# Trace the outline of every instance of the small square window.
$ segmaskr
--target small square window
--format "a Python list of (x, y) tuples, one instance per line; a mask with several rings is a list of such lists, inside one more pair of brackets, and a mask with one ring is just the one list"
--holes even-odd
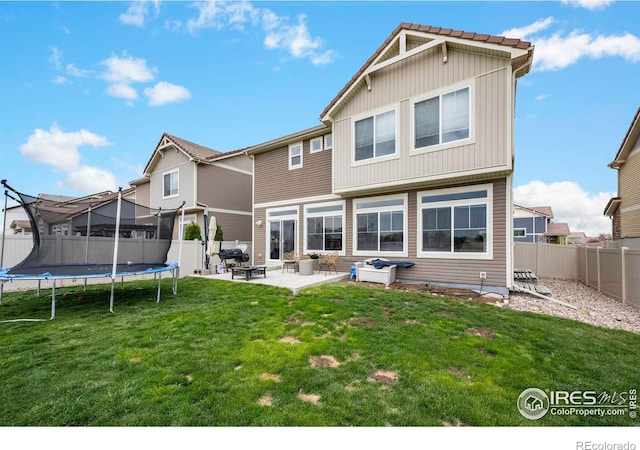
[(327, 149), (332, 149), (333, 145), (332, 144), (332, 134), (328, 134), (324, 136), (324, 148)]
[(323, 140), (322, 136), (317, 138), (311, 139), (310, 144), (310, 153), (314, 153), (319, 152), (323, 150)]

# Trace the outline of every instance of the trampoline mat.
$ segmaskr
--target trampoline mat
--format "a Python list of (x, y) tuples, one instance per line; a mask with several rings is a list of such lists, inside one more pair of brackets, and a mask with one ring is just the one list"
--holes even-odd
[[(0, 271), (0, 278), (47, 278), (64, 277), (83, 278), (90, 277), (111, 276), (113, 272), (113, 265), (97, 264), (89, 265), (73, 265), (43, 266), (13, 269), (9, 269), (4, 271)], [(178, 264), (172, 264), (159, 263), (155, 264), (118, 264), (116, 270), (117, 276), (167, 271), (176, 268)]]

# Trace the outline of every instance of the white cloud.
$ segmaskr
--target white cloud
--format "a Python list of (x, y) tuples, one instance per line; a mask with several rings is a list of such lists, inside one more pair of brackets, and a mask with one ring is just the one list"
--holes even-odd
[(107, 170), (91, 166), (82, 166), (75, 170), (70, 172), (67, 176), (60, 184), (64, 188), (80, 192), (93, 193), (105, 190), (114, 190), (118, 187), (114, 174)]
[(62, 52), (59, 48), (55, 47), (51, 47), (50, 50), (51, 50), (51, 54), (49, 58), (49, 60), (53, 65), (56, 69), (60, 69), (62, 65), (62, 59), (63, 61)]
[(567, 34), (560, 31), (544, 36), (537, 34), (548, 29), (555, 21), (551, 16), (537, 21), (529, 25), (504, 31), (503, 35), (516, 38), (531, 40), (535, 46), (534, 63), (534, 70), (555, 70), (567, 67), (577, 62), (583, 58), (598, 59), (606, 57), (621, 57), (627, 61), (634, 63), (640, 61), (640, 38), (630, 33), (624, 33), (616, 35), (596, 35), (576, 29)]
[(54, 122), (49, 130), (37, 129), (29, 136), (26, 143), (21, 146), (20, 150), (23, 156), (30, 160), (51, 166), (55, 169), (66, 173), (66, 180), (62, 182), (64, 186), (83, 192), (93, 192), (108, 189), (113, 189), (115, 185), (115, 177), (108, 171), (82, 164), (79, 148), (84, 146), (101, 147), (110, 145), (109, 141), (104, 137), (83, 129), (73, 132), (65, 132)]
[(53, 82), (56, 84), (65, 84), (69, 81), (68, 80), (66, 77), (62, 76), (57, 76), (54, 80)]
[(66, 69), (66, 73), (71, 76), (78, 77), (84, 77), (89, 75), (90, 74), (90, 70), (82, 69), (77, 67), (73, 64), (67, 64)]
[(123, 98), (129, 100), (134, 100), (138, 98), (137, 92), (130, 84), (126, 83), (115, 83), (108, 86), (107, 91), (108, 95), (114, 97), (119, 98)]
[(167, 82), (161, 81), (151, 88), (146, 88), (144, 91), (144, 95), (148, 97), (150, 106), (158, 106), (191, 98), (190, 92), (182, 86), (172, 84)]
[(540, 101), (547, 99), (547, 98), (551, 96), (548, 94), (540, 94), (535, 97), (535, 100)]
[(120, 15), (119, 18), (120, 22), (126, 25), (131, 25), (141, 27), (145, 25), (146, 16), (149, 14), (149, 3), (153, 3), (156, 16), (159, 11), (159, 6), (160, 2), (157, 0), (151, 2), (143, 1), (135, 1), (131, 3), (126, 12)]
[(514, 203), (525, 207), (538, 206), (551, 206), (554, 214), (553, 222), (568, 222), (571, 231), (584, 231), (587, 236), (596, 236), (602, 233), (611, 233), (611, 221), (603, 215), (604, 209), (609, 199), (616, 194), (608, 191), (592, 194), (583, 190), (578, 183), (570, 181), (563, 181), (547, 184), (541, 181), (536, 180), (513, 189)]
[(114, 55), (101, 62), (108, 69), (102, 74), (102, 78), (112, 83), (123, 82), (147, 82), (152, 80), (157, 69), (147, 67), (146, 60), (141, 58), (136, 58), (123, 53), (122, 58)]
[(613, 0), (561, 0), (561, 3), (568, 4), (585, 8), (591, 10), (593, 10), (605, 8), (615, 1)]
[[(265, 34), (263, 42), (266, 48), (272, 50), (284, 50), (294, 58), (305, 58), (315, 65), (325, 65), (333, 61), (336, 53), (332, 50), (322, 50), (325, 44), (323, 39), (319, 37), (312, 37), (306, 23), (306, 15), (297, 16), (297, 23), (292, 24), (287, 16), (279, 16), (269, 9), (263, 8), (257, 8), (247, 1), (224, 1), (210, 0), (206, 2), (195, 3), (194, 7), (198, 9), (198, 17), (187, 21), (186, 28), (192, 34), (202, 29), (211, 28), (220, 30), (228, 27), (238, 29), (244, 29), (246, 25), (260, 26)], [(175, 22), (171, 24), (171, 28), (175, 29), (177, 24)]]

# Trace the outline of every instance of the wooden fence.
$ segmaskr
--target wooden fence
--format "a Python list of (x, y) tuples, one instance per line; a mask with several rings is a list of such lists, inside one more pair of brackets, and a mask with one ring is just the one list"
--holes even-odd
[(587, 246), (549, 244), (539, 243), (523, 243), (517, 242), (514, 248), (514, 268), (529, 269), (541, 277), (576, 280), (626, 304), (640, 307), (640, 250), (631, 250), (624, 248), (607, 248)]

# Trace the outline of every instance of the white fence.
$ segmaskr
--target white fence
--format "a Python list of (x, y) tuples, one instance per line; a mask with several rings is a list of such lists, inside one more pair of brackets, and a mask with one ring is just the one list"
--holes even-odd
[(514, 253), (514, 267), (524, 269), (530, 269), (540, 277), (545, 277), (574, 280), (578, 281), (626, 304), (640, 307), (640, 250), (630, 250), (626, 248), (606, 248), (586, 246), (547, 244), (516, 243)]

